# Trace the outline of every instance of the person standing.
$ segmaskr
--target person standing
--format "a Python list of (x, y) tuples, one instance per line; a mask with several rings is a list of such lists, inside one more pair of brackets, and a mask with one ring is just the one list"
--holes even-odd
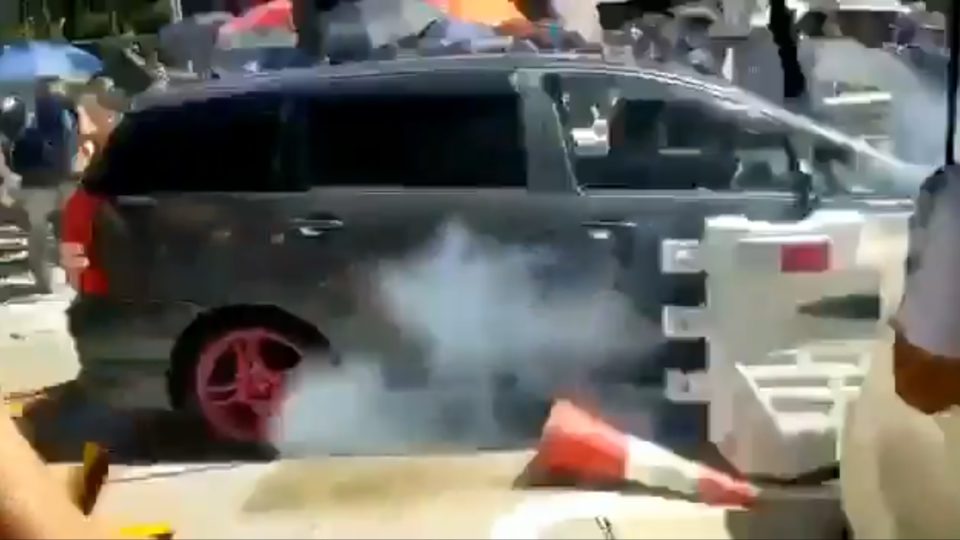
[(119, 121), (122, 107), (111, 78), (102, 75), (98, 75), (90, 80), (78, 99), (77, 108), (79, 115), (80, 154), (79, 159), (81, 163), (77, 165), (77, 169), (84, 170), (94, 157), (100, 153), (105, 146), (113, 130)]
[(15, 205), (14, 195), (20, 188), (22, 178), (13, 168), (13, 151), (16, 144), (21, 138), (26, 127), (27, 119), (27, 113), (26, 106), (21, 99), (14, 96), (7, 96), (0, 101), (0, 205), (6, 210), (12, 210)]
[(50, 227), (50, 219), (60, 208), (65, 190), (73, 179), (79, 146), (78, 114), (75, 107), (64, 91), (61, 82), (55, 79), (44, 79), (37, 82), (35, 89), (35, 109), (33, 121), (26, 130), (22, 139), (14, 151), (14, 168), (23, 178), (20, 190), (15, 197), (19, 206), (25, 211), (29, 228), (28, 249), (30, 270), (35, 280), (37, 293), (46, 294), (51, 292), (51, 276), (48, 254)]

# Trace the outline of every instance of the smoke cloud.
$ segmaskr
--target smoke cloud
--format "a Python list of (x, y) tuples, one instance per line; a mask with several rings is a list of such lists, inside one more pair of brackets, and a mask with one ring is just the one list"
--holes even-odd
[(892, 95), (892, 136), (895, 152), (898, 157), (912, 163), (937, 166), (943, 163), (946, 122), (946, 89), (942, 83), (946, 78), (924, 76), (894, 55), (884, 50), (868, 48), (852, 40), (838, 40), (822, 45), (816, 61), (816, 78), (875, 87)]
[(384, 385), (384, 369), (409, 360), (392, 356), (393, 350), (378, 356), (345, 350), (343, 367), (301, 372), (276, 427), (275, 443), (283, 454), (306, 454), (406, 452), (424, 446), (500, 447), (523, 438), (506, 424), (525, 421), (538, 428), (551, 394), (581, 383), (589, 371), (623, 358), (637, 358), (662, 339), (656, 324), (638, 317), (629, 299), (614, 290), (608, 274), (583, 270), (606, 265), (566, 259), (556, 251), (528, 246), (505, 245), (473, 233), (459, 223), (449, 223), (424, 247), (401, 260), (382, 264), (375, 273), (374, 287), (379, 304), (406, 341), (415, 343), (430, 371), (429, 382), (416, 388), (389, 388)]

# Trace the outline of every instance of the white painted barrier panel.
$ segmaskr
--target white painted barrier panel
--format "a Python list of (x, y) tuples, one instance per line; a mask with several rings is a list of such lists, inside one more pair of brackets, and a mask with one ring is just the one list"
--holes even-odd
[[(666, 240), (661, 248), (661, 269), (666, 273), (707, 272), (707, 304), (699, 307), (664, 306), (663, 331), (671, 339), (706, 339), (708, 344), (707, 373), (668, 373), (665, 392), (668, 399), (679, 403), (709, 402), (709, 437), (742, 473), (790, 478), (834, 463), (838, 457), (837, 434), (847, 414), (848, 401), (856, 397), (881, 327), (880, 319), (892, 313), (902, 286), (902, 267), (906, 253), (907, 213), (865, 214), (854, 211), (821, 210), (802, 222), (784, 224), (751, 221), (741, 216), (720, 216), (708, 219), (703, 241)], [(875, 306), (873, 317), (833, 311), (865, 308), (859, 305)]]

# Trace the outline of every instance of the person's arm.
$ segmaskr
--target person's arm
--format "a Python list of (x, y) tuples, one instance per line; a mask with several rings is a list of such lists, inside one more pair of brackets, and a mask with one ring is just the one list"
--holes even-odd
[(37, 540), (68, 539), (103, 539), (116, 537), (91, 518), (85, 516), (71, 501), (65, 489), (56, 479), (19, 431), (4, 407), (0, 414), (0, 539)]
[(7, 162), (7, 160), (3, 152), (0, 150), (0, 184), (7, 184), (11, 178), (15, 178), (15, 174)]
[(11, 169), (3, 152), (0, 152), (0, 205), (9, 208), (13, 207), (16, 202), (13, 196), (14, 192), (19, 189), (22, 184), (22, 179), (20, 175), (16, 173)]
[(915, 207), (910, 234), (910, 252), (901, 303), (893, 324), (896, 334), (893, 350), (895, 390), (905, 403), (924, 414), (936, 414), (960, 405), (960, 251), (956, 248), (960, 233), (960, 167), (951, 165), (925, 180)]

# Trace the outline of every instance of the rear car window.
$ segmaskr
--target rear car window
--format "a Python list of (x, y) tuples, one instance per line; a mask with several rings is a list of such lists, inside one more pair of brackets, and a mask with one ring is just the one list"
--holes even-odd
[(168, 107), (153, 108), (128, 114), (117, 127), (103, 153), (91, 166), (84, 180), (85, 187), (94, 192), (113, 195), (128, 195), (161, 192), (216, 192), (283, 191), (287, 186), (277, 151), (281, 135), (281, 96), (265, 94), (245, 94), (237, 96), (220, 97)]
[(516, 94), (441, 95), (433, 94), (377, 94), (324, 95), (307, 97), (302, 104), (305, 118), (305, 182), (315, 186), (398, 186), (414, 188), (526, 187), (526, 153), (524, 148), (519, 98)]

